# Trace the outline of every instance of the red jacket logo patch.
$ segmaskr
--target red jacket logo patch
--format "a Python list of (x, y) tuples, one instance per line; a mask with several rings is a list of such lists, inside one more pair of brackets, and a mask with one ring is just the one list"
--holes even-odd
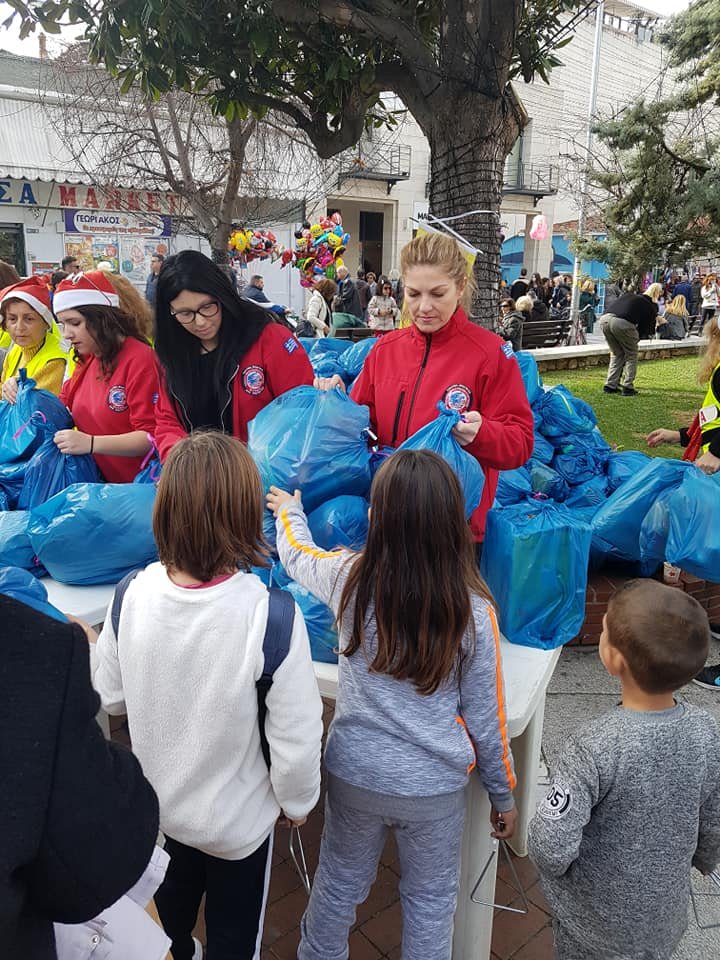
[(114, 412), (121, 413), (128, 410), (128, 406), (126, 393), (126, 389), (124, 385), (114, 385), (108, 390), (107, 399), (108, 407)]
[(243, 388), (245, 392), (252, 396), (259, 396), (265, 388), (265, 373), (262, 367), (258, 365), (251, 365), (244, 369), (241, 376)]

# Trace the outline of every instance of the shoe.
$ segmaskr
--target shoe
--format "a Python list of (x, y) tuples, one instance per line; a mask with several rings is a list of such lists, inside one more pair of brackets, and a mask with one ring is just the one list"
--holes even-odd
[(720, 623), (714, 623), (710, 622), (710, 628), (711, 634), (713, 638), (720, 641)]
[(704, 668), (693, 680), (694, 683), (702, 687), (720, 692), (720, 664)]
[(203, 960), (203, 947), (200, 941), (193, 937), (194, 952), (192, 960)]
[(634, 387), (630, 387), (622, 386), (622, 394), (625, 396), (634, 396), (638, 394), (638, 391)]
[(610, 386), (606, 383), (603, 387), (603, 392), (610, 394), (616, 394), (620, 392), (619, 388)]

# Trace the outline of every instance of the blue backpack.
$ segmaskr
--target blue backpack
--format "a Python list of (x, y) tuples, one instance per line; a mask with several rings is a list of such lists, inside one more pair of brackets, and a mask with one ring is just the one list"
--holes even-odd
[[(259, 728), (262, 754), (269, 770), (271, 765), (270, 749), (265, 730), (265, 720), (267, 712), (266, 697), (272, 685), (274, 674), (288, 654), (294, 625), (295, 601), (289, 593), (278, 588), (269, 588), (269, 602), (267, 622), (263, 643), (264, 665), (262, 674), (256, 683)], [(117, 640), (123, 599), (130, 584), (142, 570), (136, 569), (127, 574), (117, 585), (114, 592), (111, 609), (111, 623)]]

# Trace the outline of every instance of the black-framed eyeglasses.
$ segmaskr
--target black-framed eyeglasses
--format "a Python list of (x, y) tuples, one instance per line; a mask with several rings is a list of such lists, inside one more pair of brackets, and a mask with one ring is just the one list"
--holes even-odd
[(213, 300), (199, 306), (196, 310), (184, 309), (177, 311), (170, 311), (172, 317), (182, 324), (188, 325), (196, 321), (197, 316), (199, 315), (207, 319), (211, 319), (217, 315), (220, 309), (220, 305), (218, 301)]

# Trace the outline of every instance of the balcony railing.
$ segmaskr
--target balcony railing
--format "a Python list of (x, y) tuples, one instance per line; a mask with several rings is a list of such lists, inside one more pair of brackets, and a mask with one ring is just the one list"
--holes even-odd
[(556, 194), (558, 189), (558, 171), (556, 167), (550, 164), (515, 162), (507, 162), (504, 173), (503, 194), (531, 196), (536, 198)]
[(338, 186), (348, 179), (382, 180), (388, 182), (388, 192), (397, 181), (410, 179), (412, 151), (410, 146), (396, 145), (385, 146), (380, 142), (361, 142), (356, 149), (342, 156), (338, 178)]

